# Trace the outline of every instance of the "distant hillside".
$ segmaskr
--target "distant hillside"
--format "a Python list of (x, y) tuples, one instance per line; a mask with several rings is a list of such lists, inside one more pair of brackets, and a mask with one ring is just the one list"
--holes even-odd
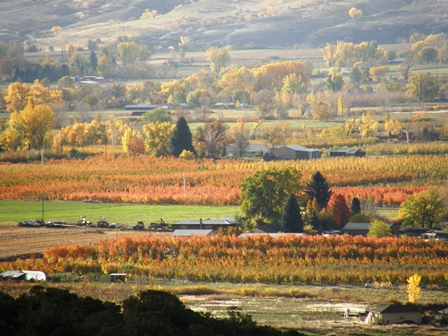
[[(101, 0), (0, 0), (0, 39), (7, 40), (16, 39), (21, 41), (30, 40), (44, 48), (50, 45), (57, 46), (70, 43), (85, 45), (88, 39), (114, 40), (118, 35), (129, 35), (140, 36), (151, 48), (160, 47), (177, 46), (181, 35), (189, 37), (195, 48), (200, 49), (210, 45), (231, 45), (236, 47), (275, 48), (291, 48), (296, 44), (311, 47), (321, 46), (328, 42), (343, 40), (358, 43), (365, 40), (376, 40), (382, 44), (395, 43), (408, 40), (412, 33), (417, 32), (425, 34), (448, 32), (448, 2), (437, 0), (283, 0), (199, 0), (193, 3), (189, 0), (153, 0), (149, 1)], [(153, 18), (139, 19), (146, 9), (158, 11)], [(354, 7), (363, 14), (350, 19), (349, 10)], [(50, 32), (52, 26), (62, 26), (62, 31), (56, 35)]]

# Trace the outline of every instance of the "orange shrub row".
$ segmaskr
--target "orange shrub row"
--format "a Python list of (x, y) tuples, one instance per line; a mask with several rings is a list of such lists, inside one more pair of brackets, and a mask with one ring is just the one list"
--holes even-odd
[[(0, 164), (0, 198), (5, 199), (34, 200), (44, 198), (51, 200), (171, 204), (208, 204), (222, 205), (239, 203), (239, 187), (244, 179), (259, 170), (271, 167), (293, 166), (302, 172), (304, 183), (310, 180), (313, 173), (319, 171), (323, 174), (337, 192), (343, 194), (348, 201), (355, 196), (361, 199), (371, 199), (379, 203), (394, 204), (402, 202), (408, 194), (422, 191), (424, 186), (445, 184), (448, 176), (448, 167), (445, 156), (434, 156), (418, 157), (412, 156), (365, 158), (335, 158), (314, 160), (266, 162), (259, 161), (253, 162), (230, 160), (222, 160), (215, 162), (208, 160), (187, 161), (182, 159), (123, 156), (116, 157), (104, 155), (80, 160), (51, 160), (43, 164)], [(183, 180), (184, 173), (186, 177), (186, 193), (184, 193)]]
[(126, 272), (166, 278), (184, 278), (188, 277), (200, 280), (252, 282), (288, 282), (293, 283), (298, 281), (337, 282), (351, 282), (378, 281), (405, 282), (408, 277), (417, 272), (421, 275), (424, 281), (443, 283), (448, 282), (448, 245), (441, 241), (426, 241), (414, 238), (374, 238), (343, 236), (309, 236), (299, 237), (292, 235), (275, 238), (268, 236), (258, 236), (241, 239), (233, 236), (179, 238), (171, 237), (123, 237), (87, 246), (78, 245), (54, 247), (45, 250), (43, 259), (28, 260), (2, 264), (2, 268), (17, 269), (23, 268), (44, 270), (49, 273), (58, 272), (71, 272), (83, 274), (90, 272)]

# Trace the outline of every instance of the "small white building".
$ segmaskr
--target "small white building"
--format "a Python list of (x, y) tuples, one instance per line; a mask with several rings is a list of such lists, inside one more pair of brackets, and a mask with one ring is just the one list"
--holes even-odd
[(7, 271), (0, 274), (0, 277), (3, 279), (24, 280), (27, 281), (46, 281), (46, 276), (44, 272), (40, 271), (34, 271), (23, 270), (19, 271)]
[(377, 323), (385, 325), (391, 324), (412, 323), (421, 324), (422, 320), (422, 315), (419, 309), (412, 305), (390, 304), (392, 305), (382, 306), (369, 310), (368, 309), (368, 314), (365, 320), (365, 323)]

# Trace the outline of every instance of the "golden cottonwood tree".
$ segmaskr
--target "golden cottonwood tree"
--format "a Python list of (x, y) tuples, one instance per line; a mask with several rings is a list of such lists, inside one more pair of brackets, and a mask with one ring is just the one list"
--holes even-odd
[(146, 138), (144, 142), (145, 142), (145, 149), (148, 154), (152, 156), (158, 157), (167, 156), (171, 155), (171, 138), (176, 126), (168, 122), (156, 122), (149, 124), (143, 126), (143, 130)]
[(19, 111), (25, 108), (28, 103), (29, 99), (32, 99), (35, 105), (49, 105), (62, 102), (62, 91), (50, 89), (42, 85), (39, 80), (35, 80), (34, 84), (30, 87), (28, 84), (16, 82), (9, 85), (7, 91), (7, 93), (4, 99), (8, 103), (7, 110), (10, 112)]
[(353, 18), (362, 16), (362, 10), (357, 9), (354, 7), (352, 7), (348, 12), (350, 18)]
[(19, 144), (20, 148), (25, 149), (40, 149), (44, 148), (47, 135), (49, 135), (54, 125), (54, 113), (51, 107), (46, 105), (36, 105), (36, 107), (31, 99), (27, 106), (22, 110), (13, 112), (10, 117), (7, 124), (8, 127), (6, 135), (10, 140), (8, 140), (6, 146), (8, 150), (16, 150), (17, 148), (10, 147), (11, 143)]
[(391, 69), (387, 66), (377, 66), (375, 67), (371, 67), (369, 71), (370, 76), (375, 80), (379, 81), (379, 83), (390, 70)]
[(221, 69), (225, 67), (230, 63), (231, 57), (228, 52), (226, 48), (222, 48), (212, 47), (206, 50), (206, 58), (210, 63), (211, 70), (216, 73), (219, 73)]
[(126, 153), (134, 155), (143, 154), (145, 151), (145, 146), (142, 134), (139, 131), (128, 128), (124, 133), (121, 140), (122, 144), (123, 151)]
[(330, 44), (332, 43), (327, 43), (324, 48), (321, 49), (322, 54), (327, 66), (330, 67), (331, 67), (335, 66), (337, 58), (336, 51), (336, 45)]
[(231, 93), (236, 90), (242, 90), (248, 92), (252, 92), (255, 86), (255, 80), (252, 71), (244, 66), (242, 67), (230, 67), (226, 69), (221, 78), (218, 82), (219, 87), (223, 88), (227, 92)]
[(253, 69), (252, 72), (256, 80), (258, 85), (263, 89), (267, 89), (272, 90), (281, 89), (283, 85), (283, 81), (286, 76), (294, 74), (296, 75), (296, 79), (300, 79), (299, 85), (302, 89), (309, 85), (309, 79), (307, 73), (305, 64), (303, 62), (295, 61), (284, 61), (286, 62), (281, 62), (269, 64), (264, 65), (258, 68)]
[(407, 291), (408, 297), (408, 301), (411, 303), (417, 303), (420, 298), (420, 289), (421, 275), (420, 277), (417, 273), (408, 278), (407, 281), (408, 283), (406, 293)]
[(31, 89), (29, 85), (25, 83), (16, 82), (12, 83), (8, 86), (6, 95), (4, 98), (5, 102), (9, 103), (7, 107), (7, 111), (10, 112), (18, 111), (22, 110), (26, 106)]

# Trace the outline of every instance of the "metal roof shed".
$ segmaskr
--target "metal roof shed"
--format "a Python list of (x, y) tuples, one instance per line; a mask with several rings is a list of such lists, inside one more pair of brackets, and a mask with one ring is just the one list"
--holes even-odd
[(209, 229), (205, 230), (196, 229), (178, 229), (173, 231), (172, 236), (175, 237), (190, 237), (194, 235), (195, 236), (212, 236), (217, 235), (217, 231)]

